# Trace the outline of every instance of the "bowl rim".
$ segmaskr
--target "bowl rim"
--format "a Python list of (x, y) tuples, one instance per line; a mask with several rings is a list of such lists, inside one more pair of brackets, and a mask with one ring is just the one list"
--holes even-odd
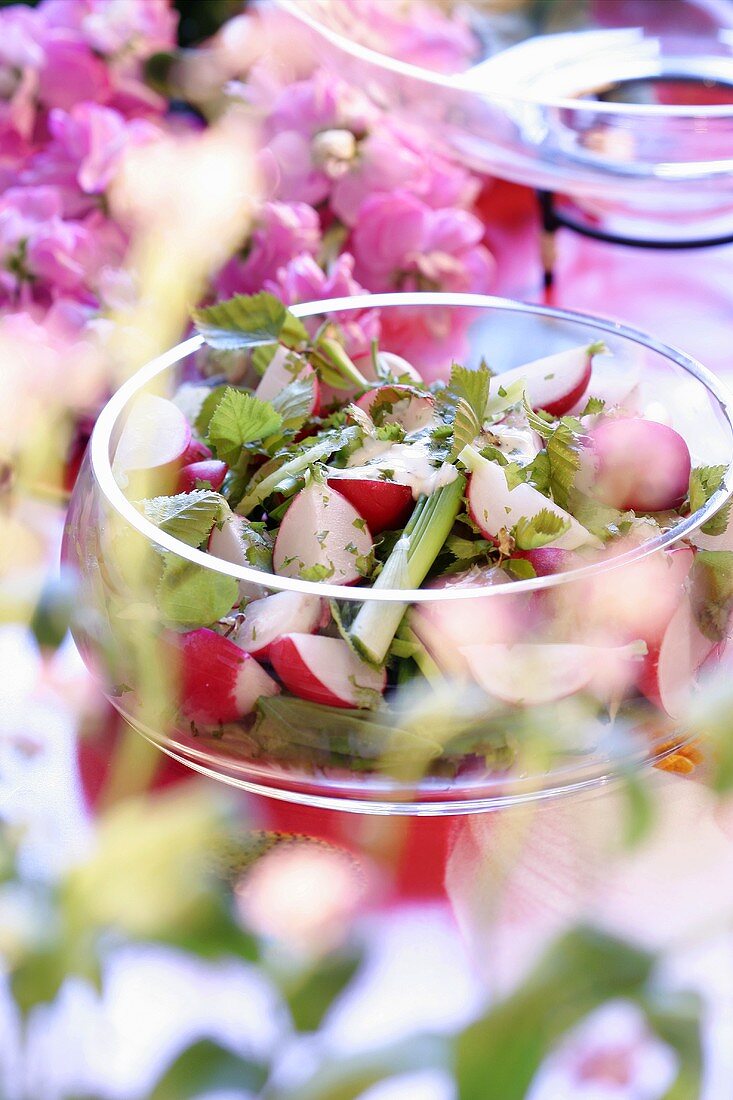
[[(510, 585), (479, 585), (467, 588), (376, 589), (344, 586), (281, 576), (229, 562), (192, 547), (163, 532), (134, 507), (114, 478), (110, 456), (110, 441), (119, 417), (141, 388), (205, 344), (203, 337), (197, 334), (176, 345), (137, 371), (118, 388), (99, 414), (89, 444), (89, 461), (96, 485), (112, 509), (145, 538), (192, 564), (275, 591), (290, 591), (321, 598), (362, 603), (367, 602), (433, 603), (448, 600), (475, 599), (536, 591), (589, 578), (639, 561), (660, 549), (666, 549), (697, 530), (733, 497), (733, 445), (722, 484), (712, 495), (705, 506), (660, 535), (623, 554), (564, 573), (513, 581)], [(716, 401), (733, 440), (733, 394), (707, 368), (678, 348), (666, 344), (633, 327), (593, 315), (495, 296), (464, 293), (417, 292), (368, 294), (322, 300), (289, 307), (300, 318), (321, 314), (400, 306), (439, 306), (496, 309), (514, 313), (526, 313), (593, 327), (602, 332), (631, 341), (666, 358), (697, 380)]]
[[(649, 118), (657, 121), (660, 117), (688, 119), (733, 119), (733, 104), (699, 105), (681, 105), (618, 103), (603, 101), (585, 101), (579, 98), (557, 97), (546, 98), (528, 95), (508, 95), (481, 93), (464, 77), (469, 73), (445, 74), (394, 58), (361, 44), (326, 26), (300, 5), (298, 0), (275, 0), (277, 7), (347, 54), (382, 69), (424, 84), (431, 84), (455, 91), (468, 92), (499, 104), (507, 103), (561, 110), (591, 110), (600, 114), (614, 116), (628, 120)], [(720, 30), (730, 30), (724, 26)], [(665, 36), (655, 35), (657, 39)]]

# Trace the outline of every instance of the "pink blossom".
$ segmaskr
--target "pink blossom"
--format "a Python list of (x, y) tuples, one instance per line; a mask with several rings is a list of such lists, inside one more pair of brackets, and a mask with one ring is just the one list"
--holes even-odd
[(484, 230), (478, 219), (468, 212), (451, 208), (433, 210), (415, 196), (403, 191), (372, 195), (360, 208), (357, 225), (352, 236), (356, 278), (372, 291), (429, 289), (459, 292), (485, 292), (490, 288), (494, 272), (493, 259), (480, 243)]
[[(365, 290), (354, 278), (354, 259), (348, 254), (342, 254), (324, 271), (309, 254), (303, 254), (293, 259), (277, 273), (276, 279), (268, 282), (265, 288), (279, 297), (288, 305), (364, 294)], [(335, 322), (341, 326), (349, 353), (355, 355), (368, 350), (373, 340), (379, 337), (380, 325), (379, 310), (371, 308), (357, 311), (339, 312), (332, 315)]]
[(318, 71), (311, 79), (286, 86), (277, 96), (265, 124), (265, 139), (278, 164), (280, 174), (279, 197), (286, 201), (305, 201), (315, 206), (328, 197), (331, 189), (331, 177), (318, 153), (318, 145), (324, 133), (338, 133), (348, 140), (366, 133), (379, 114), (363, 94), (337, 78)]
[(52, 31), (44, 36), (44, 62), (39, 71), (39, 97), (45, 106), (71, 109), (74, 105), (83, 101), (104, 102), (110, 94), (111, 83), (109, 71), (103, 60), (95, 55), (88, 45), (76, 39), (69, 31)]
[(124, 150), (130, 145), (139, 145), (159, 137), (161, 131), (151, 123), (138, 119), (127, 121), (117, 111), (91, 103), (79, 103), (69, 112), (54, 110), (49, 115), (49, 128), (60, 158), (76, 165), (76, 180), (81, 190), (87, 194), (103, 192), (112, 180)]
[(50, 26), (63, 28), (73, 31), (98, 53), (108, 56), (122, 52), (147, 55), (169, 49), (175, 45), (177, 15), (168, 0), (45, 0), (40, 9)]
[(268, 280), (275, 279), (280, 268), (288, 264), (292, 257), (302, 254), (311, 255), (317, 253), (321, 241), (319, 221), (316, 212), (305, 203), (268, 202), (264, 204), (256, 226), (248, 243), (246, 255), (234, 257), (225, 267), (217, 279), (217, 289), (219, 294), (226, 297), (236, 293), (253, 293), (259, 291)]

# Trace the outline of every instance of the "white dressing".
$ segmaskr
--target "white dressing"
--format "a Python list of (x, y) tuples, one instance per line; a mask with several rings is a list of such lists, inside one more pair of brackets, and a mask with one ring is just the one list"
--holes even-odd
[(409, 439), (402, 443), (397, 443), (369, 438), (349, 458), (346, 469), (333, 470), (340, 477), (373, 478), (381, 472), (389, 472), (389, 480), (409, 486), (415, 499), (422, 495), (429, 495), (457, 479), (458, 473), (454, 465), (444, 462), (436, 466), (436, 460), (429, 447), (429, 435), (422, 438)]

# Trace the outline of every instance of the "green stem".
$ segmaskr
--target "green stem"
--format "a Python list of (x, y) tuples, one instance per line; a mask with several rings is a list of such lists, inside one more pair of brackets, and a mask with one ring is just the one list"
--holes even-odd
[(352, 385), (364, 389), (369, 389), (372, 384), (359, 371), (340, 343), (330, 338), (323, 338), (318, 342), (317, 352), (325, 358), (338, 375)]
[[(466, 480), (460, 476), (431, 495), (420, 498), (405, 529), (373, 585), (373, 589), (417, 588), (421, 585), (448, 537), (461, 506)], [(352, 643), (365, 659), (375, 664), (383, 664), (395, 634), (409, 605), (405, 603), (382, 603), (370, 601), (363, 604), (349, 632)]]

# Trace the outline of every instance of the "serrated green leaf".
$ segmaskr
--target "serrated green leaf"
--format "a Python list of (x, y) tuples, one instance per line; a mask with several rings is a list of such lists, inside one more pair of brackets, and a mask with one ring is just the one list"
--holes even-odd
[(481, 422), (467, 399), (461, 397), (456, 405), (453, 427), (453, 442), (450, 454), (450, 459), (455, 459), (466, 446), (472, 443), (481, 430)]
[(195, 310), (192, 315), (196, 327), (209, 345), (220, 350), (228, 350), (272, 344), (280, 339), (291, 347), (307, 340), (308, 334), (301, 322), (290, 313), (279, 299), (265, 291), (251, 296), (236, 295), (228, 300)]
[(218, 405), (229, 387), (226, 383), (212, 389), (203, 402), (196, 418), (194, 425), (196, 431), (203, 439), (207, 438), (210, 421)]
[(233, 467), (237, 462), (245, 444), (264, 439), (282, 430), (283, 419), (270, 402), (260, 400), (251, 394), (228, 387), (217, 405), (209, 423), (208, 440), (218, 457)]
[(193, 564), (173, 554), (166, 554), (163, 573), (157, 589), (157, 602), (160, 612), (167, 622), (190, 629), (212, 624), (228, 613), (238, 600), (238, 584), (236, 579), (210, 569)]
[(522, 517), (514, 527), (513, 534), (516, 546), (522, 550), (530, 550), (545, 546), (555, 541), (569, 529), (570, 522), (548, 509), (543, 509), (532, 518)]
[(458, 403), (465, 402), (473, 412), (480, 425), (483, 421), (488, 401), (491, 374), (485, 364), (474, 370), (465, 367), (453, 362), (447, 389), (456, 397)]
[(494, 545), (484, 538), (466, 539), (459, 535), (450, 535), (446, 541), (445, 548), (455, 560), (463, 564), (468, 565), (474, 561), (479, 560), (491, 555), (494, 549)]
[(212, 491), (202, 489), (172, 496), (154, 498), (135, 503), (137, 508), (153, 523), (161, 530), (192, 547), (198, 547), (209, 535), (215, 523), (219, 522), (227, 505), (221, 495)]
[[(705, 467), (697, 467), (691, 470), (688, 498), (691, 512), (695, 512), (704, 507), (710, 498), (722, 485), (726, 469), (725, 465), (716, 465)], [(731, 508), (730, 502), (719, 510), (714, 517), (706, 522), (701, 529), (704, 534), (714, 536), (722, 535), (727, 530)]]
[(554, 500), (565, 510), (569, 510), (571, 494), (573, 490), (575, 479), (580, 467), (580, 443), (578, 437), (566, 421), (561, 421), (547, 438), (545, 448), (549, 464), (549, 477), (550, 489)]
[(581, 416), (596, 415), (600, 414), (604, 409), (606, 404), (605, 400), (594, 396), (590, 396), (587, 401), (585, 407), (579, 415)]

